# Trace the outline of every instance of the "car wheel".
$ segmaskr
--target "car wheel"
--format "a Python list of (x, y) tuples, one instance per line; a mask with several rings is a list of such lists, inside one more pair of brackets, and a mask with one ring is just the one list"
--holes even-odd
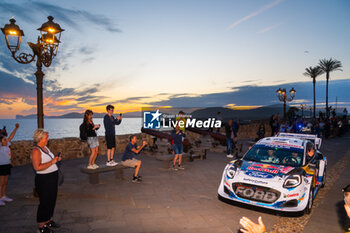
[(312, 207), (313, 203), (313, 190), (311, 189), (310, 191), (307, 205), (304, 211), (306, 214), (310, 214), (311, 212)]
[(324, 168), (324, 169), (322, 181), (321, 188), (323, 188), (325, 186), (326, 182), (326, 169), (327, 167)]

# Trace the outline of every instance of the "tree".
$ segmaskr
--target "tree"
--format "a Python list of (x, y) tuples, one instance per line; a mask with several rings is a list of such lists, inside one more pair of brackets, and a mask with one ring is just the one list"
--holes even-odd
[(305, 69), (304, 75), (309, 77), (312, 78), (313, 82), (313, 118), (316, 119), (316, 90), (315, 85), (316, 87), (316, 80), (317, 76), (318, 76), (324, 73), (320, 66), (311, 67), (310, 65), (310, 67)]
[(329, 77), (330, 72), (336, 71), (338, 70), (342, 71), (341, 66), (342, 68), (342, 66), (341, 62), (335, 59), (329, 58), (331, 59), (323, 59), (319, 61), (319, 65), (321, 68), (326, 74), (326, 117), (329, 118), (329, 111), (330, 113), (328, 106), (328, 86), (330, 75)]

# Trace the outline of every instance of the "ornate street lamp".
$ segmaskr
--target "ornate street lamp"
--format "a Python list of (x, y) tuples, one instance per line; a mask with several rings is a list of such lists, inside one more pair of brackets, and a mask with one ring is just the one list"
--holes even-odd
[(279, 100), (283, 102), (284, 112), (283, 118), (285, 121), (286, 117), (286, 103), (287, 101), (290, 102), (294, 99), (296, 92), (294, 88), (292, 88), (289, 92), (290, 97), (287, 96), (287, 94), (286, 89), (283, 89), (279, 88), (276, 92), (277, 96), (279, 99)]
[(36, 44), (28, 42), (29, 47), (32, 49), (33, 54), (21, 53), (19, 55), (15, 55), (20, 48), (21, 39), (24, 34), (18, 25), (15, 24), (16, 20), (14, 19), (10, 19), (10, 24), (6, 24), (1, 30), (5, 36), (7, 46), (11, 53), (13, 58), (19, 63), (23, 64), (27, 64), (32, 62), (36, 59), (36, 63), (37, 71), (35, 72), (37, 88), (37, 110), (38, 128), (44, 128), (43, 98), (43, 88), (42, 90), (44, 73), (42, 71), (42, 65), (48, 68), (51, 64), (53, 59), (57, 54), (57, 52), (60, 41), (61, 33), (65, 30), (61, 28), (59, 24), (53, 22), (53, 17), (49, 15), (48, 21), (36, 30), (40, 30), (40, 35), (37, 40)]

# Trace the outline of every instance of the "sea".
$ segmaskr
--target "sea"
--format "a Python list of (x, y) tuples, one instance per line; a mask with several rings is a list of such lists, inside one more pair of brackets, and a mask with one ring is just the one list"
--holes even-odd
[[(79, 127), (83, 120), (79, 118), (57, 118), (59, 119), (46, 118), (44, 121), (45, 130), (49, 132), (49, 138), (56, 139), (70, 137), (79, 137)], [(20, 140), (32, 140), (33, 136), (33, 132), (37, 129), (37, 119), (0, 119), (0, 130), (5, 126), (9, 135), (15, 127), (15, 123), (19, 123), (20, 126), (13, 140), (13, 141)], [(121, 124), (116, 126), (116, 135), (134, 134), (141, 133), (142, 119), (140, 118), (123, 118)], [(103, 118), (94, 118), (93, 120), (95, 124), (100, 124), (101, 126), (97, 133), (98, 136), (105, 136), (105, 130), (103, 124)]]

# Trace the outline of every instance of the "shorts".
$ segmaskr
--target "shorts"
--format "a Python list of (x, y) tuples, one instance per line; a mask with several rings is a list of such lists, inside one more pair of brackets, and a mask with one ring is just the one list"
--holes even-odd
[(98, 138), (96, 137), (88, 137), (87, 140), (87, 142), (89, 146), (91, 149), (94, 148), (98, 147), (99, 145)]
[(105, 136), (107, 147), (107, 149), (111, 149), (116, 147), (116, 144), (115, 135), (107, 135)]
[(134, 158), (130, 159), (127, 160), (123, 161), (122, 160), (122, 165), (126, 167), (134, 167), (132, 168), (136, 167), (136, 165), (139, 160), (138, 160)]
[(183, 153), (183, 144), (175, 144), (174, 143), (173, 148), (175, 155), (178, 155)]
[(3, 165), (0, 165), (0, 176), (6, 176), (11, 174), (11, 170), (12, 166), (11, 164), (7, 164)]

